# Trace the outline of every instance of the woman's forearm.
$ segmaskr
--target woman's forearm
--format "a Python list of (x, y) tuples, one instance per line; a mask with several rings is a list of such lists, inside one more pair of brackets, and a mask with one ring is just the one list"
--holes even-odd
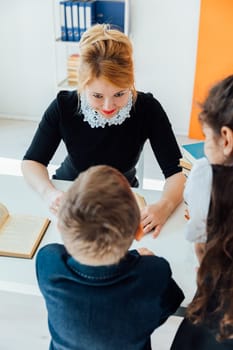
[(167, 178), (164, 187), (160, 200), (153, 204), (147, 205), (141, 212), (141, 221), (144, 233), (150, 233), (153, 229), (153, 236), (157, 237), (162, 227), (172, 213), (181, 202), (183, 198), (183, 193), (185, 181), (185, 176), (181, 173), (170, 176), (172, 177)]
[(186, 179), (183, 173), (179, 173), (175, 174), (166, 179), (165, 184), (163, 190), (162, 196), (160, 201), (165, 203), (167, 204), (168, 212), (169, 217), (172, 213), (182, 201), (183, 199), (183, 195), (184, 187)]
[(24, 177), (26, 181), (43, 199), (47, 199), (50, 193), (56, 191), (56, 190), (51, 181), (49, 178), (49, 174), (47, 168), (42, 164), (38, 162), (29, 160), (23, 160), (21, 165), (21, 169)]

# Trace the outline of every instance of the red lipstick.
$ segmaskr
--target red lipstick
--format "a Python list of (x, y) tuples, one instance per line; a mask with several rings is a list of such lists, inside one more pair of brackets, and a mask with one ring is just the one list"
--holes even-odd
[(115, 109), (111, 110), (102, 110), (103, 113), (108, 115), (112, 114), (117, 110)]

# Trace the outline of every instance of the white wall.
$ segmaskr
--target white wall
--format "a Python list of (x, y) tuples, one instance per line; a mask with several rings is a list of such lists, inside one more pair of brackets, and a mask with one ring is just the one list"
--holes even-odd
[(196, 51), (198, 34), (199, 14), (200, 0), (131, 0), (131, 7), (132, 19), (131, 23), (132, 39), (134, 43), (135, 62), (136, 72), (136, 84), (138, 89), (153, 92), (154, 96), (158, 98), (167, 112), (177, 134), (182, 134), (187, 135), (189, 125), (195, 69)]
[(0, 4), (0, 110), (0, 116), (31, 119), (39, 119), (43, 110), (54, 96), (55, 80), (55, 73), (54, 66), (55, 58), (54, 54), (53, 15), (53, 2), (50, 0), (29, 1), (31, 0), (12, 0), (10, 1), (1, 1)]
[[(194, 77), (198, 28), (200, 0), (131, 0), (131, 35), (134, 45), (134, 50), (137, 88), (144, 91), (151, 91), (160, 101), (168, 114), (176, 133), (187, 134), (188, 130)], [(53, 0), (32, 1), (28, 0), (12, 0), (3, 2), (0, 6), (0, 45), (1, 49), (0, 64), (0, 116), (39, 120), (44, 110), (56, 93), (55, 80), (56, 73), (53, 16)]]

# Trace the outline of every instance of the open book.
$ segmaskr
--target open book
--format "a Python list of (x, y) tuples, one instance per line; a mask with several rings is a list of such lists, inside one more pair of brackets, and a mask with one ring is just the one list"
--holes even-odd
[[(133, 192), (135, 197), (140, 210), (142, 210), (146, 205), (146, 201), (144, 197), (140, 195), (136, 192)], [(141, 239), (144, 235), (144, 233), (142, 228), (141, 226), (141, 230), (138, 230), (135, 237), (137, 241), (141, 240)]]
[(14, 215), (10, 214), (7, 208), (0, 202), (0, 256), (6, 256), (28, 258), (28, 259), (32, 258), (47, 228), (50, 222), (50, 220), (44, 217), (35, 216), (27, 215)]
[(140, 210), (144, 208), (146, 206), (146, 202), (144, 197), (140, 195), (136, 192), (133, 192), (135, 197)]

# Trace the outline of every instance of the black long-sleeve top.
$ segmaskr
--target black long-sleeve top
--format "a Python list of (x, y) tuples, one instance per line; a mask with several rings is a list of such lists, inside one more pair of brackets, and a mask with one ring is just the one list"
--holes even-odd
[(93, 128), (84, 120), (80, 107), (78, 95), (76, 91), (61, 91), (50, 105), (45, 112), (32, 141), (30, 146), (25, 154), (24, 159), (37, 161), (47, 166), (52, 158), (58, 147), (61, 140), (63, 140), (67, 150), (68, 155), (57, 171), (55, 178), (65, 180), (74, 180), (80, 172), (85, 170), (90, 166), (103, 164), (113, 166), (126, 175), (132, 186), (134, 181), (130, 178), (139, 158), (145, 142), (149, 138), (152, 149), (165, 177), (166, 178), (181, 171), (179, 165), (180, 151), (169, 120), (160, 103), (155, 99), (151, 93), (138, 92), (137, 99), (130, 112), (130, 118), (128, 118), (120, 125), (115, 125)]

